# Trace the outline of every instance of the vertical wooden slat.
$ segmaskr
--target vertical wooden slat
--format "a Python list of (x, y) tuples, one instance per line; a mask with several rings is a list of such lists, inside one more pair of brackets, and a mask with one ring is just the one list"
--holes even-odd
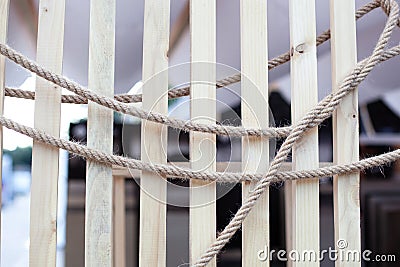
[[(38, 142), (33, 142), (32, 159), (32, 177), (30, 211), (30, 251), (29, 255), (30, 266), (55, 266), (56, 262), (57, 202), (59, 163), (59, 149), (45, 145)], [(37, 62), (48, 69), (60, 74), (62, 70), (64, 27), (65, 1), (59, 1), (41, 0), (39, 6), (38, 36), (37, 43)], [(54, 136), (59, 136), (60, 130), (60, 109), (61, 89), (56, 87), (43, 79), (37, 78), (36, 85), (36, 92), (34, 122), (35, 128), (41, 129)]]
[[(190, 5), (191, 54), (191, 120), (202, 123), (215, 123), (216, 113), (216, 107), (215, 103), (216, 93), (215, 87), (216, 71), (215, 67), (216, 55), (216, 4), (215, 0), (191, 0)], [(216, 239), (216, 184), (193, 180), (190, 184), (190, 215), (189, 238), (190, 262), (194, 262), (208, 247)], [(190, 136), (190, 158), (192, 170), (211, 170), (215, 171), (216, 165), (215, 157), (216, 153), (215, 135), (193, 132)], [(207, 266), (216, 266), (215, 258)]]
[[(7, 37), (8, 16), (9, 10), (9, 0), (5, 0), (0, 3), (0, 43), (6, 43)], [(0, 60), (0, 115), (3, 115), (4, 111), (4, 103), (5, 69), (5, 57), (1, 57)], [(0, 166), (4, 163), (2, 161), (3, 155), (3, 128), (4, 127), (0, 126)], [(0, 208), (1, 207), (2, 193), (2, 182), (1, 184), (2, 176), (2, 171), (0, 167)], [(1, 211), (0, 213), (0, 241), (1, 239)]]
[[(85, 266), (112, 266), (113, 259), (112, 254), (112, 242), (113, 238), (112, 233), (113, 229), (112, 222), (112, 195), (113, 191), (112, 172), (111, 166), (107, 166), (91, 161), (87, 161), (86, 188), (85, 219)], [(89, 63), (88, 82), (89, 89), (106, 96), (113, 97), (114, 91), (114, 76), (115, 22), (115, 0), (92, 0), (90, 7)], [(95, 148), (108, 153), (112, 153), (113, 131), (113, 112), (93, 102), (89, 102), (88, 107), (88, 118), (87, 139), (88, 147)]]
[[(241, 84), (241, 88), (242, 105), (241, 103), (242, 125), (245, 127), (264, 128), (268, 127), (269, 112), (268, 103), (267, 34), (267, 1), (261, 0), (251, 0), (253, 1), (241, 0), (241, 71), (242, 75)], [(269, 195), (267, 190), (261, 197), (243, 224), (242, 231), (242, 266), (269, 266), (269, 260), (262, 262), (257, 258), (257, 251), (264, 249), (267, 245), (269, 248)], [(242, 171), (249, 173), (259, 173), (266, 172), (269, 164), (269, 146), (268, 139), (264, 138), (250, 137), (242, 137)], [(256, 183), (244, 182), (242, 190), (242, 198), (245, 199), (249, 191), (254, 187)]]
[[(290, 0), (290, 34), (292, 54), (291, 63), (291, 82), (292, 120), (293, 124), (300, 120), (306, 113), (317, 104), (318, 100), (317, 78), (316, 39), (315, 0)], [(311, 179), (300, 181), (293, 181), (292, 186), (292, 249), (297, 250), (300, 254), (306, 250), (319, 251), (319, 183), (318, 179)], [(316, 128), (309, 131), (293, 149), (293, 169), (298, 170), (313, 169), (318, 168), (318, 133)], [(293, 266), (319, 266), (319, 260), (311, 261), (306, 260), (293, 262)]]
[[(337, 89), (338, 85), (353, 68), (357, 62), (356, 47), (356, 28), (354, 16), (355, 10), (355, 0), (330, 0), (331, 25), (332, 65), (332, 86), (333, 90)], [(353, 251), (361, 251), (360, 222), (359, 188), (359, 173), (334, 177), (334, 209), (335, 241), (346, 240), (341, 244), (347, 244), (346, 249)], [(337, 164), (346, 164), (359, 160), (359, 154), (358, 94), (358, 93), (356, 89), (347, 95), (338, 106), (334, 114), (333, 125), (333, 140), (334, 162)], [(335, 262), (336, 266), (361, 266), (361, 262), (353, 261), (343, 261), (339, 260)]]
[(125, 207), (125, 176), (114, 176), (113, 179), (114, 186), (113, 199), (113, 214), (114, 220), (113, 224), (114, 230), (113, 229), (114, 241), (114, 250), (113, 254), (114, 260), (114, 266), (125, 267), (126, 263), (126, 246), (125, 237), (126, 233), (125, 229), (126, 225), (125, 220), (126, 220)]
[[(168, 73), (166, 70), (168, 66), (169, 28), (170, 4), (170, 0), (145, 0), (144, 23), (143, 52), (143, 109), (155, 112), (166, 114), (168, 110), (168, 98), (167, 94), (168, 86)], [(150, 172), (143, 171), (141, 175), (140, 216), (139, 266), (166, 266), (166, 182), (165, 178)], [(141, 157), (144, 162), (159, 163), (166, 164), (167, 127), (154, 123), (142, 120), (142, 142)]]

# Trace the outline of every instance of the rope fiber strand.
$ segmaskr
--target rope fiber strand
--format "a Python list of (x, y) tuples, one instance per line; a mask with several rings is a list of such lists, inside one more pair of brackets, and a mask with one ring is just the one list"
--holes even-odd
[[(34, 100), (35, 98), (35, 92), (23, 90), (22, 89), (5, 87), (5, 96)], [(268, 61), (268, 70), (271, 70), (290, 61), (290, 52), (288, 51)], [(119, 94), (114, 96), (114, 99), (122, 103), (135, 103), (142, 102), (142, 94)], [(226, 77), (216, 82), (216, 88), (219, 89), (241, 81), (241, 77), (240, 72), (231, 76)], [(373, 10), (381, 6), (377, 0), (373, 2), (369, 3), (357, 10), (355, 15), (356, 21)], [(61, 100), (62, 103), (75, 104), (87, 104), (88, 100), (82, 96), (76, 95), (62, 95)], [(190, 94), (190, 86), (179, 88), (168, 90), (168, 97), (171, 99), (186, 96)], [(316, 46), (319, 46), (331, 39), (330, 30), (326, 30), (316, 38)], [(382, 8), (386, 14), (388, 12), (387, 5), (383, 5)], [(400, 18), (397, 23), (400, 27)]]
[[(379, 63), (400, 55), (400, 45), (385, 49), (395, 27), (400, 25), (398, 3), (394, 0), (376, 0), (359, 9), (356, 14), (357, 20), (377, 7), (381, 7), (388, 17), (383, 30), (371, 55), (358, 63), (354, 69), (341, 83), (336, 91), (328, 95), (311, 110), (296, 124), (289, 127), (258, 129), (221, 125), (207, 125), (177, 119), (153, 112), (148, 112), (128, 104), (141, 101), (141, 95), (117, 95), (113, 98), (102, 96), (95, 93), (63, 76), (54, 73), (46, 69), (4, 44), (0, 44), (0, 53), (12, 61), (52, 83), (68, 90), (76, 95), (62, 95), (62, 103), (77, 103), (82, 104), (90, 101), (124, 114), (155, 122), (186, 131), (195, 131), (237, 137), (250, 135), (263, 137), (286, 138), (280, 148), (266, 173), (255, 174), (207, 171), (203, 172), (195, 172), (190, 169), (167, 165), (146, 163), (139, 160), (109, 154), (69, 141), (54, 137), (40, 130), (25, 126), (4, 117), (0, 116), (0, 125), (30, 137), (37, 141), (68, 151), (79, 156), (105, 164), (149, 171), (162, 175), (182, 179), (197, 179), (228, 183), (256, 180), (257, 184), (248, 194), (242, 205), (228, 224), (218, 236), (216, 240), (192, 266), (206, 266), (222, 249), (241, 226), (243, 222), (256, 203), (259, 198), (270, 184), (290, 180), (317, 178), (360, 171), (370, 168), (389, 164), (400, 158), (400, 149), (362, 160), (349, 164), (326, 167), (313, 170), (280, 172), (280, 168), (290, 152), (294, 144), (300, 140), (308, 130), (319, 125), (330, 116), (344, 97), (358, 86)], [(17, 89), (5, 88), (6, 95), (29, 99), (34, 99), (34, 93)], [(268, 68), (272, 69), (291, 60), (288, 52), (268, 62)], [(236, 74), (217, 82), (217, 89), (241, 80), (240, 74)], [(181, 97), (189, 94), (189, 87), (173, 89), (168, 92), (170, 98)], [(317, 45), (321, 44), (330, 38), (329, 30), (317, 37)]]
[(286, 159), (292, 147), (304, 134), (306, 130), (321, 122), (324, 117), (328, 117), (333, 111), (343, 97), (353, 88), (357, 87), (360, 82), (364, 80), (378, 62), (398, 21), (399, 8), (397, 4), (394, 0), (378, 1), (387, 7), (388, 15), (388, 19), (376, 45), (370, 57), (358, 64), (351, 75), (347, 76), (341, 84), (337, 93), (330, 95), (320, 102), (314, 110), (301, 119), (293, 129), (285, 140), (271, 164), (267, 173), (256, 185), (252, 191), (250, 191), (240, 208), (222, 232), (218, 236), (216, 240), (202, 255), (192, 266), (206, 266), (211, 259), (217, 255), (220, 251), (229, 241), (236, 232), (241, 226), (243, 222), (256, 203), (259, 198), (270, 184), (277, 179), (277, 174), (280, 166)]

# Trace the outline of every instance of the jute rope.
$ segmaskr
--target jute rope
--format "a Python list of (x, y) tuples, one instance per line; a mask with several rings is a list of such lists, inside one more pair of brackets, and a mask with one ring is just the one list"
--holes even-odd
[[(351, 75), (347, 76), (338, 88), (338, 93), (331, 97), (326, 98), (319, 103), (315, 109), (315, 113), (308, 113), (293, 129), (285, 140), (271, 164), (267, 173), (256, 185), (249, 193), (242, 205), (223, 231), (221, 232), (213, 243), (192, 266), (206, 266), (230, 240), (234, 234), (241, 226), (243, 222), (259, 198), (268, 187), (272, 181), (276, 180), (279, 168), (286, 158), (292, 147), (310, 127), (321, 122), (322, 117), (330, 115), (335, 107), (339, 104), (340, 100), (361, 82), (370, 72), (379, 61), (380, 55), (383, 54), (385, 47), (398, 21), (399, 9), (397, 3), (393, 0), (378, 1), (387, 7), (388, 13), (388, 19), (381, 35), (370, 57), (358, 64)], [(319, 117), (318, 112), (326, 115)]]
[[(380, 5), (388, 16), (385, 26), (373, 51), (371, 56), (358, 63), (354, 69), (342, 82), (337, 90), (326, 97), (314, 108), (305, 115), (301, 121), (291, 127), (261, 129), (250, 129), (241, 127), (205, 125), (171, 118), (158, 113), (148, 112), (113, 99), (96, 94), (76, 83), (60, 75), (54, 73), (40, 66), (4, 44), (0, 44), (0, 53), (16, 63), (43, 78), (76, 94), (84, 100), (89, 100), (119, 112), (156, 122), (187, 131), (197, 131), (230, 136), (244, 136), (248, 135), (279, 138), (287, 136), (266, 174), (250, 174), (207, 172), (194, 172), (189, 169), (172, 166), (145, 163), (141, 161), (108, 154), (68, 141), (53, 137), (42, 131), (22, 125), (0, 116), (0, 124), (46, 144), (67, 150), (80, 156), (106, 164), (113, 164), (125, 167), (151, 171), (163, 175), (191, 179), (213, 180), (219, 182), (235, 182), (247, 180), (258, 180), (257, 184), (247, 197), (233, 218), (209, 248), (193, 266), (205, 266), (229, 241), (256, 203), (258, 199), (271, 183), (308, 178), (316, 178), (358, 171), (377, 166), (387, 164), (400, 158), (400, 151), (398, 150), (360, 161), (351, 164), (334, 166), (308, 171), (279, 172), (280, 167), (287, 157), (293, 146), (309, 129), (317, 126), (324, 120), (329, 117), (343, 98), (360, 84), (377, 64), (400, 54), (400, 45), (384, 50), (396, 25), (400, 26), (399, 19), (399, 8), (395, 0), (376, 0), (359, 10), (357, 14), (365, 14)], [(275, 63), (282, 64), (283, 60)]]
[(112, 98), (100, 95), (69, 79), (44, 68), (35, 62), (27, 58), (5, 44), (0, 44), (0, 53), (12, 61), (42, 78), (74, 93), (86, 99), (113, 110), (127, 115), (131, 115), (146, 120), (151, 121), (188, 132), (193, 131), (216, 134), (217, 135), (226, 135), (234, 137), (248, 136), (257, 136), (281, 138), (287, 136), (290, 131), (290, 127), (272, 128), (262, 129), (238, 127), (232, 126), (212, 124), (202, 124), (169, 117), (163, 114), (150, 111), (146, 111), (142, 109), (129, 104), (120, 102)]
[[(75, 96), (69, 95), (64, 95), (62, 100), (68, 102), (86, 103), (90, 100), (121, 113), (164, 124), (168, 126), (186, 131), (195, 131), (211, 133), (219, 135), (227, 135), (232, 137), (249, 136), (259, 136), (279, 138), (285, 138), (289, 133), (292, 127), (287, 127), (260, 129), (248, 128), (225, 125), (209, 125), (196, 123), (168, 117), (159, 113), (145, 111), (139, 108), (130, 106), (125, 103), (140, 102), (142, 98), (141, 94), (135, 95), (116, 95), (115, 100), (107, 97), (103, 97), (92, 92), (80, 85), (60, 75), (51, 72), (43, 68), (34, 62), (28, 59), (21, 54), (4, 44), (0, 44), (0, 53), (11, 60), (41, 77), (62, 87), (76, 94)], [(387, 1), (376, 0), (359, 9), (356, 14), (356, 19), (360, 18), (380, 5), (387, 15), (390, 8)], [(268, 65), (270, 69), (274, 68), (290, 60), (290, 54), (287, 52), (269, 61)], [(11, 88), (7, 88), (6, 93), (18, 97), (30, 99), (34, 99), (34, 93)], [(223, 87), (241, 80), (240, 74), (236, 74), (217, 82), (217, 87)], [(173, 98), (183, 96), (189, 94), (189, 87), (184, 88), (180, 88), (169, 91), (169, 97)], [(317, 45), (319, 45), (330, 39), (330, 29), (319, 35), (316, 41)], [(395, 22), (400, 26), (400, 19)]]
[[(6, 87), (5, 90), (5, 96), (20, 98), (31, 100), (35, 100), (35, 92), (23, 90), (22, 89)], [(373, 10), (381, 6), (385, 13), (389, 12), (386, 4), (380, 5), (379, 1), (375, 1), (365, 5), (355, 12), (356, 21)], [(268, 70), (271, 70), (290, 61), (290, 52), (288, 51), (268, 61)], [(133, 103), (142, 102), (142, 94), (118, 94), (114, 96), (114, 100), (124, 103)], [(216, 88), (222, 88), (241, 81), (241, 74), (238, 73), (231, 76), (226, 77), (216, 82)], [(87, 104), (88, 100), (82, 96), (76, 95), (61, 95), (61, 103), (76, 104)], [(190, 94), (190, 86), (179, 88), (168, 90), (168, 97), (171, 99), (186, 96)], [(316, 38), (316, 46), (320, 46), (331, 38), (330, 30), (326, 30)], [(398, 26), (400, 26), (400, 20), (398, 20)]]
[[(259, 181), (266, 175), (262, 173), (251, 174), (247, 173), (218, 172), (206, 171), (202, 172), (194, 171), (190, 169), (169, 165), (148, 163), (140, 160), (109, 154), (103, 152), (80, 144), (55, 137), (44, 132), (18, 123), (0, 115), (0, 125), (31, 138), (36, 141), (65, 150), (78, 156), (107, 165), (116, 165), (122, 167), (153, 172), (163, 176), (185, 180), (195, 179), (220, 183), (237, 183), (247, 181)], [(278, 172), (275, 178), (271, 178), (270, 182), (275, 183), (290, 180), (328, 177), (336, 175), (351, 173), (365, 170), (373, 167), (387, 165), (400, 158), (400, 148), (393, 151), (376, 156), (368, 158), (349, 164), (341, 165), (337, 165), (311, 170)]]
[[(36, 63), (28, 59), (21, 54), (4, 44), (0, 44), (0, 53), (16, 63), (45, 79), (78, 95), (78, 101), (85, 101), (90, 100), (121, 113), (134, 116), (139, 118), (164, 124), (168, 126), (186, 131), (196, 131), (216, 134), (219, 135), (227, 135), (232, 137), (249, 136), (259, 136), (279, 138), (286, 137), (290, 131), (290, 127), (259, 129), (239, 127), (223, 125), (201, 124), (169, 117), (159, 113), (145, 111), (139, 108), (130, 106), (125, 103), (107, 97), (101, 96), (66, 78), (45, 69)], [(387, 1), (375, 0), (358, 10), (356, 14), (356, 18), (360, 18), (372, 10), (380, 6), (388, 14), (390, 8)], [(290, 54), (287, 52), (269, 62), (269, 68), (273, 68), (290, 60)], [(240, 74), (236, 74), (222, 80), (217, 83), (222, 87), (240, 81)], [(182, 88), (180, 89), (172, 90), (168, 93), (171, 97), (186, 95), (189, 93), (189, 88)], [(330, 31), (327, 30), (317, 38), (317, 44), (321, 44), (330, 38)], [(136, 101), (141, 101), (141, 94), (130, 96), (122, 95), (120, 100), (126, 101), (130, 98)], [(20, 93), (20, 96), (32, 95), (25, 91), (25, 94)], [(396, 23), (400, 26), (400, 20), (396, 18)], [(71, 99), (69, 95), (64, 98)]]

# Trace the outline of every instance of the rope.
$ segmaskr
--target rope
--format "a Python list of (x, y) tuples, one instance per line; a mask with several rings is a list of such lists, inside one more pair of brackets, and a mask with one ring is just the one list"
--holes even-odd
[[(194, 179), (212, 182), (225, 183), (236, 183), (248, 181), (259, 181), (266, 175), (262, 173), (251, 174), (247, 173), (217, 172), (209, 171), (200, 172), (185, 168), (171, 165), (157, 164), (153, 164), (134, 159), (105, 153), (100, 150), (95, 149), (70, 141), (54, 137), (41, 130), (38, 130), (18, 123), (10, 119), (0, 116), (0, 125), (31, 138), (36, 141), (65, 150), (73, 154), (89, 160), (108, 165), (116, 165), (122, 167), (152, 172), (162, 176), (177, 179), (187, 180)], [(273, 183), (277, 183), (289, 180), (330, 177), (330, 176), (351, 173), (361, 171), (378, 166), (387, 165), (394, 161), (400, 159), (400, 148), (393, 151), (345, 165), (337, 165), (311, 170), (293, 171), (279, 172), (274, 179), (269, 182)]]
[[(213, 243), (193, 266), (206, 266), (228, 242), (241, 225), (259, 198), (270, 184), (290, 180), (309, 178), (316, 178), (358, 171), (377, 166), (387, 164), (400, 158), (400, 150), (394, 151), (346, 165), (339, 165), (308, 171), (279, 172), (280, 167), (287, 157), (293, 146), (310, 129), (317, 126), (331, 115), (343, 98), (363, 81), (376, 65), (400, 54), (400, 45), (384, 50), (396, 25), (400, 26), (398, 4), (393, 0), (376, 0), (357, 11), (360, 17), (380, 5), (388, 17), (385, 26), (371, 55), (357, 64), (353, 71), (341, 82), (337, 91), (327, 96), (314, 108), (307, 113), (298, 123), (291, 127), (259, 129), (252, 129), (240, 127), (212, 125), (206, 125), (170, 118), (159, 113), (147, 112), (143, 110), (104, 96), (99, 95), (64, 77), (56, 74), (42, 67), (4, 44), (0, 44), (0, 53), (28, 70), (49, 81), (74, 93), (83, 99), (92, 101), (119, 112), (187, 131), (194, 131), (233, 136), (243, 136), (247, 135), (279, 138), (287, 136), (269, 168), (267, 174), (251, 174), (206, 172), (198, 173), (189, 169), (166, 165), (145, 163), (139, 160), (131, 159), (104, 153), (78, 144), (51, 136), (42, 131), (22, 125), (0, 116), (0, 124), (46, 144), (63, 149), (91, 160), (97, 161), (108, 165), (113, 164), (125, 167), (150, 171), (163, 175), (191, 179), (213, 180), (219, 182), (235, 182), (253, 180), (258, 181), (254, 189), (250, 191), (239, 210)], [(279, 60), (276, 64), (284, 64)]]
[[(23, 90), (22, 89), (5, 87), (5, 96), (21, 98), (31, 100), (35, 100), (35, 92)], [(271, 70), (290, 61), (290, 52), (288, 51), (268, 61), (268, 70)], [(142, 94), (119, 94), (114, 96), (114, 100), (124, 103), (133, 103), (142, 102)], [(228, 76), (216, 82), (216, 88), (219, 89), (241, 81), (241, 77), (240, 72), (231, 76)], [(367, 4), (356, 11), (355, 15), (356, 21), (380, 6), (379, 2), (375, 1)], [(72, 95), (61, 95), (61, 103), (76, 104), (87, 104), (88, 100), (82, 96)], [(190, 95), (190, 86), (179, 88), (168, 90), (168, 97), (171, 99)], [(326, 30), (316, 38), (316, 47), (320, 46), (331, 38), (330, 30)], [(382, 8), (386, 14), (388, 10), (387, 5), (383, 5)], [(397, 23), (400, 28), (400, 19)]]
[(112, 98), (100, 95), (69, 79), (53, 72), (43, 67), (11, 48), (5, 44), (0, 44), (0, 53), (12, 61), (26, 69), (36, 74), (40, 77), (72, 92), (84, 98), (103, 106), (124, 114), (134, 116), (142, 119), (160, 123), (173, 128), (180, 129), (186, 132), (193, 131), (216, 134), (217, 135), (226, 135), (234, 137), (249, 136), (258, 136), (280, 138), (287, 136), (290, 130), (290, 127), (272, 128), (261, 129), (238, 127), (225, 125), (209, 124), (202, 124), (169, 117), (159, 113), (146, 111), (140, 108), (124, 103), (119, 102)]
[[(217, 134), (218, 135), (227, 135), (231, 137), (252, 136), (283, 138), (288, 135), (293, 127), (282, 127), (278, 128), (272, 127), (264, 129), (259, 129), (239, 127), (226, 125), (211, 125), (203, 124), (172, 118), (159, 113), (152, 112), (148, 112), (142, 109), (123, 103), (117, 101), (108, 97), (101, 96), (66, 78), (45, 69), (4, 44), (0, 44), (0, 53), (21, 66), (43, 78), (72, 92), (76, 93), (82, 99), (89, 99), (103, 106), (124, 114), (131, 115), (142, 119), (164, 124), (168, 126), (186, 131), (194, 131)], [(378, 62), (382, 62), (390, 59), (400, 54), (400, 46), (395, 46), (379, 55), (377, 55)], [(322, 101), (327, 102), (334, 96), (339, 97), (340, 90), (335, 93), (329, 95)], [(349, 89), (354, 89), (363, 79), (361, 79)], [(32, 97), (32, 94), (20, 94), (26, 97)], [(317, 114), (321, 118), (327, 118), (322, 114)], [(317, 111), (314, 109), (307, 114)], [(355, 73), (353, 73), (346, 78), (348, 78)], [(64, 96), (69, 98), (69, 95)]]
[[(231, 137), (252, 136), (257, 136), (279, 138), (284, 138), (289, 134), (291, 127), (270, 128), (261, 129), (238, 127), (226, 125), (208, 124), (203, 124), (172, 118), (159, 113), (146, 111), (142, 109), (120, 102), (111, 98), (99, 95), (72, 81), (67, 78), (52, 72), (42, 67), (35, 62), (28, 59), (21, 54), (4, 44), (0, 44), (0, 53), (21, 66), (43, 78), (74, 93), (84, 99), (90, 100), (108, 108), (110, 108), (118, 112), (154, 122), (161, 123), (174, 128), (182, 130), (186, 132), (193, 131), (209, 133), (219, 135), (227, 135)], [(356, 18), (360, 18), (375, 8), (381, 6), (384, 12), (388, 14), (390, 8), (386, 0), (376, 0), (357, 11)], [(271, 69), (290, 60), (290, 54), (286, 53), (272, 60), (271, 65)], [(240, 80), (240, 73), (226, 78), (219, 82), (220, 85), (229, 84)], [(328, 30), (317, 38), (317, 43), (322, 43), (330, 38), (330, 31)], [(187, 87), (177, 91), (176, 95), (187, 94), (189, 90)], [(400, 20), (396, 18), (395, 24), (400, 25)], [(141, 95), (134, 96), (137, 100), (141, 99)], [(126, 100), (124, 96), (122, 98)]]
[[(284, 162), (292, 147), (311, 126), (321, 122), (321, 118), (318, 118), (317, 112), (313, 113), (308, 113), (293, 129), (289, 135), (285, 140), (271, 164), (267, 173), (256, 185), (249, 193), (242, 205), (232, 219), (218, 237), (202, 255), (192, 266), (206, 266), (219, 252), (229, 241), (234, 234), (241, 226), (243, 222), (256, 203), (259, 198), (272, 182), (277, 179), (277, 175), (280, 165)], [(327, 98), (321, 101), (314, 110), (319, 111), (326, 116), (330, 115), (335, 107), (339, 104), (340, 100), (353, 88), (366, 78), (366, 77), (377, 63), (398, 21), (399, 9), (397, 3), (393, 0), (384, 0), (380, 1), (376, 1), (386, 6), (388, 14), (388, 19), (381, 35), (370, 57), (357, 65), (352, 74), (346, 77), (339, 87), (338, 94), (330, 98), (328, 103), (326, 103)], [(326, 104), (326, 106), (320, 104), (322, 103)]]

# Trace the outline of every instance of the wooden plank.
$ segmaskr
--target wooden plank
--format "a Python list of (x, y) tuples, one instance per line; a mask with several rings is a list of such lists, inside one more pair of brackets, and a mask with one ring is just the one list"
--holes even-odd
[[(267, 34), (267, 1), (261, 0), (252, 0), (254, 1), (241, 0), (241, 73), (242, 77), (241, 82), (241, 113), (242, 123), (243, 127), (265, 128), (269, 127), (268, 84), (268, 76), (267, 61), (268, 57)], [(269, 266), (270, 260), (260, 262), (256, 252), (269, 246), (269, 194), (267, 189), (257, 203), (244, 222), (242, 228), (242, 266)], [(259, 173), (268, 171), (269, 159), (269, 142), (267, 138), (249, 137), (242, 137), (242, 171), (246, 173)], [(257, 182), (244, 182), (242, 185), (242, 198), (244, 201), (250, 190), (254, 188)]]
[[(353, 68), (356, 64), (357, 60), (356, 39), (356, 25), (354, 17), (355, 9), (355, 0), (330, 0), (331, 27), (332, 75), (332, 89), (337, 91), (338, 85)], [(353, 251), (361, 251), (360, 222), (359, 183), (359, 173), (339, 176), (334, 176), (334, 207), (335, 245), (340, 240), (344, 240), (348, 243), (346, 249)], [(338, 106), (333, 117), (333, 144), (334, 162), (337, 164), (348, 164), (359, 160), (359, 132), (358, 109), (358, 94), (357, 89), (346, 96)], [(335, 266), (361, 266), (361, 262), (351, 261), (343, 261), (339, 260), (335, 262)]]
[[(30, 266), (55, 266), (56, 262), (57, 205), (58, 180), (59, 170), (59, 149), (42, 144), (34, 141), (32, 152), (32, 174), (31, 191), (30, 214), (30, 248), (29, 258)], [(59, 1), (41, 0), (39, 6), (38, 32), (37, 47), (37, 62), (46, 68), (60, 74), (62, 69), (64, 30), (65, 1)], [(34, 118), (34, 124), (35, 128), (41, 129), (54, 136), (59, 136), (60, 130), (61, 102), (61, 88), (56, 87), (43, 79), (37, 78), (36, 83), (36, 92)]]
[[(87, 161), (86, 188), (85, 219), (85, 266), (112, 266), (113, 260), (112, 252), (113, 244), (112, 208), (113, 192), (112, 167), (103, 165), (92, 161)], [(115, 28), (115, 19), (116, 5), (115, 0), (92, 0), (90, 8), (89, 62), (88, 83), (89, 89), (95, 92), (113, 98), (114, 90)], [(88, 118), (87, 139), (88, 147), (95, 148), (108, 153), (112, 153), (113, 139), (113, 111), (92, 102), (88, 103)]]
[[(216, 91), (215, 87), (216, 75), (215, 63), (216, 59), (216, 4), (215, 0), (190, 0), (190, 7), (191, 54), (191, 119), (197, 122), (214, 124), (216, 116)], [(201, 255), (216, 239), (216, 183), (211, 183), (191, 180), (190, 185), (190, 198), (189, 255), (191, 264), (197, 260)], [(190, 133), (190, 160), (192, 169), (201, 171), (210, 170), (214, 171), (216, 168), (216, 140), (215, 135), (196, 132)], [(216, 260), (215, 258), (206, 266), (216, 266)]]
[[(7, 37), (8, 20), (9, 8), (9, 0), (4, 0), (6, 1), (1, 1), (0, 6), (0, 43), (6, 43)], [(2, 116), (4, 113), (4, 107), (5, 73), (5, 57), (1, 57), (0, 60), (0, 115)], [(3, 128), (4, 127), (0, 126), (0, 167), (3, 163)], [(2, 170), (0, 170), (0, 206), (1, 208), (2, 192)], [(0, 213), (0, 241), (1, 239), (1, 211)]]
[[(311, 109), (318, 103), (316, 43), (315, 45), (316, 33), (315, 8), (315, 0), (290, 0), (290, 34), (292, 54), (291, 63), (291, 81), (292, 121), (294, 125), (297, 122)], [(292, 182), (292, 248), (301, 253), (306, 250), (319, 251), (319, 179), (310, 179), (308, 180), (296, 181)], [(314, 169), (318, 167), (318, 136), (317, 128), (309, 131), (293, 148), (293, 169), (297, 170)], [(319, 261), (304, 260), (292, 262), (293, 266), (319, 266)]]
[[(242, 172), (242, 162), (216, 162), (216, 170), (219, 172), (229, 171), (230, 172)], [(126, 178), (130, 178), (132, 177), (136, 178), (140, 176), (140, 170), (134, 170), (114, 165), (113, 168), (113, 176), (121, 176)], [(190, 168), (190, 162), (169, 162), (168, 165), (185, 168)], [(292, 162), (284, 162), (279, 169), (281, 171), (292, 171)], [(319, 162), (319, 168), (333, 166), (332, 162)]]
[(113, 225), (114, 229), (114, 251), (113, 255), (114, 259), (114, 266), (122, 267), (126, 267), (126, 249), (125, 245), (126, 243), (125, 239), (126, 235), (126, 231), (125, 230), (126, 226), (125, 219), (126, 221), (125, 206), (125, 176), (113, 176), (114, 187), (113, 198), (114, 215), (113, 213), (114, 221)]
[[(170, 0), (145, 0), (144, 23), (143, 52), (143, 109), (161, 113), (167, 114), (168, 110), (168, 97), (167, 93), (168, 87), (168, 60), (167, 56), (169, 45), (169, 30)], [(141, 176), (140, 213), (139, 261), (139, 266), (166, 266), (166, 179), (153, 173), (143, 171)], [(141, 158), (144, 162), (159, 163), (166, 164), (167, 131), (167, 127), (154, 123), (142, 120), (142, 133)]]

